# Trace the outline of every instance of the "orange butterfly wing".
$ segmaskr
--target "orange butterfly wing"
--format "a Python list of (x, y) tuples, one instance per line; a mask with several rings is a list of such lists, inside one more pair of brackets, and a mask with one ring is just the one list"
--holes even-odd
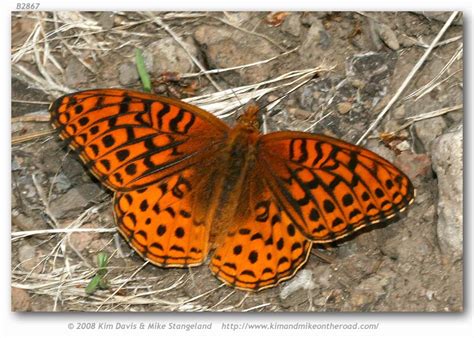
[(114, 212), (119, 231), (134, 249), (144, 258), (159, 266), (178, 267), (193, 266), (201, 264), (206, 258), (208, 253), (209, 234), (210, 226), (206, 221), (207, 207), (204, 197), (209, 197), (210, 191), (199, 182), (207, 182), (209, 178), (196, 168), (189, 168), (144, 188), (126, 192), (116, 192), (114, 200)]
[(292, 277), (306, 261), (313, 243), (333, 242), (369, 225), (392, 219), (401, 212), (413, 201), (415, 192), (408, 177), (386, 160), (367, 150), (327, 136), (298, 132), (276, 132), (260, 136), (257, 143), (256, 166), (247, 183), (250, 187), (248, 195), (249, 206), (245, 209), (245, 198), (242, 207), (247, 211), (241, 216), (236, 216), (236, 222), (219, 244), (211, 260), (211, 270), (219, 279), (237, 288), (248, 290), (259, 290), (274, 286), (280, 282)]
[(208, 206), (206, 201), (212, 192), (204, 183), (209, 181), (209, 175), (214, 174), (216, 154), (222, 151), (229, 129), (222, 121), (197, 107), (172, 99), (128, 90), (110, 89), (98, 89), (70, 94), (57, 99), (50, 107), (53, 126), (60, 130), (60, 136), (69, 142), (70, 147), (79, 152), (81, 159), (94, 175), (105, 185), (116, 192), (114, 199), (114, 213), (119, 231), (138, 253), (156, 265), (180, 267), (198, 265), (207, 257), (210, 225), (205, 216)]
[(210, 266), (211, 272), (219, 279), (232, 286), (240, 289), (256, 291), (275, 286), (277, 284), (292, 277), (304, 264), (308, 258), (311, 250), (312, 244), (294, 224), (286, 212), (282, 209), (267, 185), (260, 176), (261, 166), (257, 164), (257, 168), (251, 174), (250, 179), (246, 182), (248, 186), (247, 197), (240, 205), (242, 211), (236, 218), (223, 238), (217, 243), (217, 247), (211, 259)]
[(113, 89), (99, 89), (80, 92), (64, 96), (56, 100), (49, 108), (53, 125), (60, 131), (60, 137), (67, 141), (74, 150), (78, 151), (83, 162), (98, 179), (109, 188), (116, 191), (126, 191), (144, 187), (157, 182), (162, 178), (184, 169), (219, 150), (226, 138), (230, 128), (219, 119), (197, 107), (169, 98), (127, 90)]
[(257, 158), (263, 163), (265, 180), (267, 181), (274, 196), (279, 202), (282, 208), (308, 239), (319, 243), (330, 242), (348, 235), (364, 227), (392, 219), (404, 210), (414, 200), (415, 190), (408, 177), (393, 165), (381, 157), (370, 151), (327, 136), (296, 132), (276, 132), (262, 136), (259, 142)]
[[(240, 192), (237, 213), (220, 219), (221, 224), (212, 224), (217, 210), (232, 210), (218, 204), (216, 192), (229, 189), (222, 180), (226, 175), (222, 160), (234, 161), (228, 144), (230, 130), (223, 122), (201, 109), (172, 99), (127, 90), (105, 89), (80, 92), (59, 98), (50, 107), (53, 125), (60, 130), (61, 137), (69, 142), (71, 147), (79, 152), (84, 163), (99, 180), (115, 191), (114, 210), (119, 231), (139, 254), (159, 266), (191, 266), (201, 264), (207, 256), (211, 244), (215, 250), (210, 263), (211, 271), (224, 282), (245, 290), (258, 290), (270, 287), (293, 276), (307, 260), (313, 242), (330, 242), (346, 236), (363, 227), (394, 218), (413, 201), (415, 191), (409, 179), (390, 163), (372, 152), (326, 136), (297, 132), (279, 132), (257, 137), (254, 167), (243, 173), (243, 186), (236, 187)], [(211, 240), (211, 226), (216, 226), (215, 231)]]

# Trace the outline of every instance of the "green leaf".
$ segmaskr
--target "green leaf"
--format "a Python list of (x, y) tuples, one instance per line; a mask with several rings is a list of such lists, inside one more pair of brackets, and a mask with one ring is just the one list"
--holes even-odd
[(135, 57), (137, 69), (139, 75), (143, 86), (143, 90), (146, 92), (152, 92), (151, 83), (150, 77), (146, 69), (146, 67), (144, 61), (143, 56), (140, 49), (136, 48), (135, 51)]
[(105, 277), (107, 271), (108, 255), (104, 252), (100, 252), (97, 256), (97, 261), (98, 269), (96, 275), (92, 279), (87, 286), (85, 290), (86, 294), (93, 294), (98, 288), (103, 289), (109, 288), (108, 287)]
[(97, 256), (97, 264), (99, 269), (104, 269), (107, 267), (107, 263), (108, 257), (107, 253), (104, 252), (100, 252)]
[(100, 284), (102, 279), (100, 276), (96, 275), (92, 278), (92, 279), (87, 286), (85, 290), (86, 294), (92, 294), (96, 291)]

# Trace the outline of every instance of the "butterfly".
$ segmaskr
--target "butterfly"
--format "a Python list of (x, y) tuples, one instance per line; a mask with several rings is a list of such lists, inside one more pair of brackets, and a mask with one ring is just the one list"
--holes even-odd
[(115, 221), (122, 236), (141, 257), (160, 267), (188, 267), (202, 265), (210, 255), (209, 268), (218, 279), (235, 288), (255, 291), (272, 287), (292, 277), (307, 261), (313, 244), (334, 242), (370, 225), (393, 220), (414, 201), (415, 190), (408, 177), (388, 161), (368, 150), (328, 136), (295, 131), (283, 131), (260, 134), (258, 118), (259, 107), (251, 103), (232, 128), (210, 113), (179, 100), (130, 90), (116, 89), (93, 89), (61, 96), (50, 105), (51, 122), (61, 136), (79, 155), (86, 168), (105, 186), (114, 192), (113, 204)]

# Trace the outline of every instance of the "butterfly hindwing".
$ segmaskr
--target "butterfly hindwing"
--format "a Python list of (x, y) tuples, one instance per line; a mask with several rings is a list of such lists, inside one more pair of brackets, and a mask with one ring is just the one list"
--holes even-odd
[(363, 227), (392, 219), (405, 209), (414, 199), (414, 189), (408, 177), (390, 163), (374, 153), (364, 149), (330, 137), (299, 132), (277, 132), (262, 136), (258, 146), (258, 160), (264, 162), (264, 175), (269, 183), (272, 191), (290, 217), (308, 238), (316, 242), (330, 242), (346, 236)]
[(66, 95), (56, 100), (50, 107), (52, 124), (60, 131), (61, 137), (69, 142), (70, 146), (78, 152), (82, 160), (92, 173), (109, 188), (116, 191), (126, 191), (144, 187), (158, 181), (172, 172), (197, 162), (204, 157), (208, 157), (221, 146), (229, 129), (222, 121), (197, 107), (172, 99), (134, 91), (114, 89), (99, 89)]
[(156, 265), (166, 267), (180, 267), (200, 265), (207, 256), (208, 252), (209, 232), (210, 226), (204, 221), (206, 212), (205, 208), (206, 204), (201, 201), (203, 194), (202, 189), (197, 183), (206, 179), (195, 169), (188, 169), (177, 173), (147, 187), (127, 192), (116, 192), (114, 200), (114, 213), (119, 231), (129, 243), (140, 255)]
[[(293, 223), (288, 216), (278, 205), (268, 187), (263, 181), (256, 181), (257, 173), (249, 183), (252, 192), (246, 211), (240, 216), (236, 217), (235, 222), (224, 237), (219, 241), (210, 263), (210, 269), (217, 278), (236, 288), (255, 291), (271, 287), (292, 277), (305, 263), (310, 252), (312, 244)], [(260, 186), (256, 190), (254, 186)]]

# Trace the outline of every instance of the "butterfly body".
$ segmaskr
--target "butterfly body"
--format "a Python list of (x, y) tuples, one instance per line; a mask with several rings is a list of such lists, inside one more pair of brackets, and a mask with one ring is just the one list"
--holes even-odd
[(79, 154), (86, 166), (102, 183), (115, 192), (114, 213), (119, 232), (142, 257), (161, 267), (183, 267), (200, 265), (210, 256), (210, 271), (219, 279), (234, 287), (246, 290), (259, 290), (271, 287), (293, 276), (307, 260), (313, 243), (328, 243), (347, 236), (366, 226), (395, 219), (413, 201), (415, 192), (408, 177), (386, 160), (367, 150), (327, 136), (291, 131), (259, 134), (258, 107), (252, 103), (239, 118), (235, 127), (231, 128), (209, 113), (181, 101), (127, 90), (111, 89), (98, 89), (66, 95), (56, 100), (50, 107), (53, 125)]
[[(214, 249), (222, 243), (224, 237), (228, 232), (231, 225), (236, 224), (243, 215), (249, 212), (250, 207), (249, 202), (249, 188), (248, 183), (256, 169), (257, 157), (257, 144), (259, 137), (259, 132), (254, 128), (242, 123), (238, 123), (234, 128), (230, 130), (227, 139), (223, 148), (215, 154), (214, 159), (202, 164), (204, 169), (209, 172), (210, 178), (207, 180), (208, 184), (202, 187), (202, 190), (197, 189), (196, 193), (200, 195), (197, 199), (209, 205), (207, 215), (207, 222), (210, 229), (210, 237), (209, 241)], [(209, 197), (205, 196), (208, 192)]]

